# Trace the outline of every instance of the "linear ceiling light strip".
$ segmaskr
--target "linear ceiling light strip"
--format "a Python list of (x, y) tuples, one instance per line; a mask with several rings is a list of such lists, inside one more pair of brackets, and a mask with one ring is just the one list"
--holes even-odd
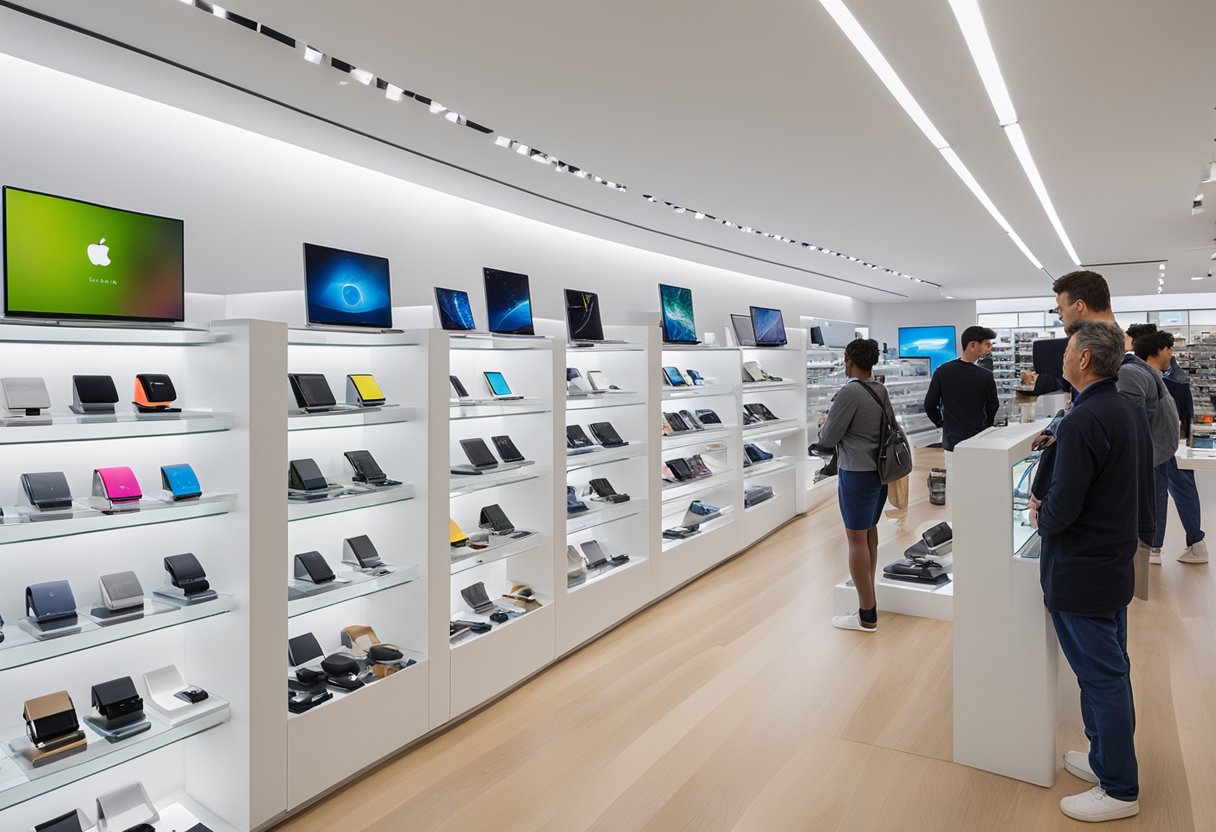
[(907, 88), (873, 41), (841, 0), (820, 0), (820, 3), (911, 119), (1007, 235), (1036, 268), (1042, 270), (1043, 266), (1001, 213)]
[[(494, 130), (476, 122), (423, 94), (414, 92), (379, 77), (375, 73), (327, 53), (315, 45), (204, 0), (176, 0), (217, 18), (227, 20), (249, 30), (258, 32), (287, 47), (301, 50), (305, 61), (318, 66), (326, 64), (368, 87), (373, 85), (385, 95), (386, 100), (393, 102), (411, 99), (426, 106), (431, 114), (442, 115), (447, 121), (470, 128), (482, 134), (495, 134)], [(855, 263), (877, 272), (940, 288), (938, 284), (825, 247), (778, 234), (763, 231), (700, 211), (657, 199), (652, 194), (642, 194), (651, 203), (662, 202), (676, 213), (688, 215), (697, 220), (708, 220), (725, 228), (737, 229), (746, 234), (760, 236), (779, 242), (795, 245), (804, 251), (832, 256)], [(545, 165), (559, 173), (567, 173), (621, 193), (629, 191), (626, 185), (599, 176), (531, 146), (502, 135), (495, 135), (494, 144)]]
[(987, 30), (977, 0), (949, 0), (979, 74), (994, 108), (999, 126), (1003, 129), (1025, 174), (1068, 255), (1075, 265), (1080, 266), (1081, 262), (1064, 228), (1061, 220), (1049, 196), (1044, 182), (1034, 161), (1002, 74)]

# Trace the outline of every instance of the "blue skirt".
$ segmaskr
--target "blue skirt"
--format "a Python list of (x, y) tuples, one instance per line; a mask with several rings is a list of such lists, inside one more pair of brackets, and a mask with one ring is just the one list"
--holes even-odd
[(850, 471), (842, 469), (838, 471), (838, 501), (844, 525), (847, 530), (862, 531), (876, 526), (881, 516), (888, 494), (888, 486), (880, 482), (878, 471)]

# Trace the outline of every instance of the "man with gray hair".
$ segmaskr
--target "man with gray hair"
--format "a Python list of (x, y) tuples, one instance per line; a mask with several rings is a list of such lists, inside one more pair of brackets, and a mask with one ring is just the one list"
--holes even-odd
[(1068, 773), (1097, 785), (1087, 792), (1061, 799), (1061, 811), (1074, 819), (1096, 822), (1138, 815), (1138, 772), (1133, 739), (1135, 718), (1127, 646), (1127, 608), (1133, 596), (1135, 582), (1133, 561), (1137, 548), (1140, 496), (1153, 491), (1152, 468), (1144, 464), (1154, 453), (1145, 414), (1121, 395), (1116, 385), (1124, 355), (1124, 333), (1113, 323), (1076, 320), (1065, 329), (1070, 338), (1064, 354), (1064, 376), (1077, 392), (1072, 407), (1056, 428), (1056, 441), (1043, 451), (1036, 494), (1030, 501), (1030, 521), (1041, 536), (1040, 581), (1059, 643), (1078, 680), (1085, 731), (1090, 741), (1090, 752), (1068, 751), (1063, 762)]

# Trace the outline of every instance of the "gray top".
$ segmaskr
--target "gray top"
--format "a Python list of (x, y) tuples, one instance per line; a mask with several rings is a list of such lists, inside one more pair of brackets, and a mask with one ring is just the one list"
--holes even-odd
[(854, 379), (844, 385), (836, 395), (819, 435), (819, 444), (829, 447), (836, 446), (838, 453), (838, 469), (853, 471), (876, 471), (879, 441), (884, 409), (860, 386), (866, 384), (884, 402), (890, 402), (885, 386), (875, 381), (862, 381)]
[(1145, 412), (1148, 418), (1153, 447), (1154, 467), (1173, 457), (1179, 445), (1180, 421), (1176, 404), (1165, 386), (1160, 373), (1138, 357), (1128, 354), (1119, 370), (1116, 389), (1131, 403)]

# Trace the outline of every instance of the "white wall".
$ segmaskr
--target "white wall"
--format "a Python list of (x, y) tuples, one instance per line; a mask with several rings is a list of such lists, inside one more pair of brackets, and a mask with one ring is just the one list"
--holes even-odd
[(927, 303), (871, 304), (871, 337), (881, 343), (886, 342), (892, 350), (897, 350), (899, 326), (919, 326), (952, 325), (956, 327), (956, 336), (960, 336), (965, 328), (976, 324), (976, 300), (962, 300), (944, 301)]
[(431, 190), (296, 146), (0, 54), (0, 111), (21, 117), (0, 133), (0, 183), (185, 219), (188, 292), (227, 294), (301, 289), (303, 280), (301, 243), (305, 240), (389, 257), (392, 264), (394, 306), (430, 305), (432, 287), (439, 285), (470, 290), (478, 323), (484, 327), (480, 269), (486, 265), (531, 275), (534, 315), (563, 319), (562, 287), (599, 291), (606, 324), (657, 324), (659, 281), (692, 288), (699, 331), (723, 331), (732, 312), (746, 312), (749, 304), (782, 308), (787, 321), (796, 322), (800, 315), (868, 321), (868, 304), (853, 299), (690, 262), (569, 231)]

